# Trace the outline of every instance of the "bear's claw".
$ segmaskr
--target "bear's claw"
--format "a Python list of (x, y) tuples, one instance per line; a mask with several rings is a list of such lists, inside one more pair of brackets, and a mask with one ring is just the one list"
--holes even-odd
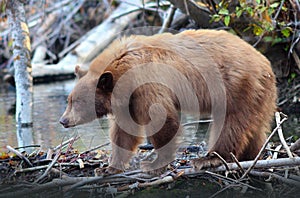
[(105, 175), (104, 176), (116, 174), (122, 173), (124, 171), (111, 167), (112, 166), (107, 166), (109, 167), (99, 168), (94, 169), (94, 172), (95, 176), (101, 176)]
[(205, 168), (209, 168), (216, 167), (220, 166), (222, 163), (222, 162), (219, 158), (210, 156), (206, 156), (208, 157), (204, 157), (191, 160), (191, 163), (193, 167), (194, 168), (198, 170)]
[(155, 160), (154, 162), (148, 161), (142, 161), (141, 164), (141, 168), (143, 171), (144, 172), (150, 175), (158, 176), (159, 175), (163, 174), (167, 170), (167, 166), (166, 165), (164, 166), (159, 166)]

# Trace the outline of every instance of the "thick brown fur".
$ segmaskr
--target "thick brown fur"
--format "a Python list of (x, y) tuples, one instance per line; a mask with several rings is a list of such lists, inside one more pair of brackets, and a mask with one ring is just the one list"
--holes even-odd
[[(220, 165), (220, 161), (210, 154), (214, 151), (218, 153), (226, 160), (231, 161), (229, 153), (231, 152), (240, 160), (249, 160), (255, 157), (266, 139), (265, 132), (269, 131), (270, 124), (275, 110), (276, 91), (275, 78), (268, 60), (251, 46), (236, 36), (224, 31), (204, 30), (195, 31), (191, 30), (174, 35), (167, 33), (156, 35), (150, 37), (142, 36), (132, 36), (118, 40), (113, 43), (92, 62), (87, 73), (79, 72), (79, 68), (75, 69), (80, 79), (69, 97), (69, 103), (66, 111), (60, 121), (66, 128), (89, 122), (97, 118), (113, 113), (111, 105), (112, 90), (120, 78), (131, 69), (143, 64), (151, 63), (160, 64), (167, 64), (186, 77), (196, 94), (201, 114), (206, 113), (212, 114), (214, 122), (210, 132), (209, 149), (209, 155), (205, 158), (194, 161), (194, 166), (198, 168)], [(176, 76), (167, 73), (160, 73), (159, 69), (153, 69), (148, 75), (156, 79), (162, 78), (173, 79), (167, 81), (170, 87), (179, 87), (179, 93), (173, 93), (169, 87), (158, 83), (148, 83), (136, 88), (130, 97), (129, 109), (131, 117), (128, 121), (132, 118), (138, 125), (129, 125), (130, 132), (129, 134), (117, 124), (121, 122), (126, 124), (127, 120), (121, 115), (115, 115), (111, 121), (110, 135), (113, 144), (110, 165), (110, 170), (123, 169), (128, 163), (132, 153), (126, 151), (135, 151), (143, 139), (144, 130), (157, 151), (166, 146), (165, 150), (158, 151), (158, 157), (153, 163), (145, 165), (145, 169), (149, 170), (153, 167), (163, 166), (163, 161), (169, 161), (173, 159), (176, 148), (176, 136), (181, 132), (180, 119), (177, 111), (192, 112), (194, 108), (189, 105), (189, 98), (184, 98), (185, 105), (180, 104), (176, 95), (185, 95), (186, 86), (176, 80)], [(149, 116), (149, 108), (156, 102), (164, 106), (166, 118), (165, 122), (159, 131), (153, 135), (154, 128), (150, 123), (153, 117)], [(221, 109), (225, 103), (225, 121), (219, 124), (218, 113), (213, 113), (212, 104)], [(142, 74), (134, 74), (130, 80), (122, 82), (124, 87), (130, 89), (133, 84), (138, 82)], [(114, 95), (121, 98), (127, 90), (123, 89)], [(212, 82), (222, 82), (225, 90), (221, 89), (218, 83), (213, 84)], [(209, 92), (214, 92), (215, 96), (225, 96), (212, 98)], [(95, 109), (96, 113), (90, 114)], [(183, 105), (187, 109), (181, 109)], [(104, 73), (108, 77), (103, 77)], [(222, 130), (219, 135), (218, 130)]]

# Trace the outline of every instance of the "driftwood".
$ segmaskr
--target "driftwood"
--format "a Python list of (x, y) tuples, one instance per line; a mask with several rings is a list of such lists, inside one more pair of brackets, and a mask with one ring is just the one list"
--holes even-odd
[[(73, 55), (77, 55), (77, 61), (83, 63), (91, 61), (95, 56), (99, 54), (105, 47), (121, 33), (125, 28), (140, 12), (138, 11), (122, 16), (121, 18), (115, 19), (116, 16), (124, 13), (128, 13), (132, 10), (136, 10), (136, 6), (134, 6), (125, 2), (120, 4), (116, 10), (104, 21), (100, 25), (89, 32), (89, 36), (74, 50)], [(130, 1), (136, 4), (142, 6), (138, 0)], [(146, 2), (148, 1), (143, 1)]]
[[(142, 11), (140, 10), (136, 10), (136, 6), (124, 2), (119, 5), (110, 15), (109, 17), (98, 26), (89, 31), (80, 41), (75, 44), (79, 44), (74, 50), (66, 55), (59, 63), (50, 65), (40, 64), (33, 64), (32, 74), (34, 78), (39, 77), (52, 75), (67, 74), (73, 74), (75, 66), (79, 64), (82, 65), (86, 64), (89, 62), (111, 42), (119, 33), (123, 31), (126, 26)], [(130, 1), (142, 7), (142, 6), (139, 0)], [(122, 17), (115, 19), (117, 15), (118, 16), (123, 13), (125, 14)], [(135, 12), (130, 13), (133, 9)]]
[[(104, 146), (108, 145), (108, 143), (92, 148), (80, 153), (72, 153), (71, 148), (73, 144), (79, 137), (72, 138), (62, 143), (54, 149), (55, 151), (47, 159), (53, 160), (47, 165), (42, 165), (34, 167), (30, 167), (16, 170), (15, 175), (35, 173), (39, 172), (34, 182), (23, 186), (17, 185), (8, 189), (4, 188), (0, 191), (0, 197), (14, 196), (18, 197), (28, 193), (41, 195), (41, 193), (58, 192), (63, 193), (67, 196), (73, 196), (78, 190), (90, 192), (96, 188), (101, 190), (102, 194), (110, 194), (115, 195), (119, 193), (127, 193), (139, 189), (151, 186), (156, 186), (171, 183), (181, 178), (210, 177), (215, 179), (218, 183), (222, 183), (223, 187), (211, 196), (214, 197), (226, 190), (230, 188), (239, 186), (244, 189), (249, 189), (261, 192), (264, 190), (251, 185), (249, 176), (253, 176), (270, 180), (274, 179), (288, 185), (292, 189), (300, 187), (300, 177), (296, 168), (300, 166), (300, 157), (284, 158), (277, 158), (279, 153), (284, 156), (288, 156), (286, 151), (279, 151), (285, 146), (279, 145), (274, 149), (268, 149), (273, 153), (273, 159), (258, 160), (270, 139), (279, 130), (281, 125), (287, 118), (282, 114), (283, 118), (278, 117), (277, 112), (277, 125), (258, 154), (256, 159), (249, 161), (239, 162), (232, 153), (234, 163), (228, 163), (224, 161), (224, 165), (214, 168), (203, 170), (193, 169), (189, 163), (182, 165), (178, 164), (183, 158), (178, 161), (171, 164), (167, 171), (159, 176), (154, 176), (144, 173), (140, 170), (127, 171), (123, 173), (112, 175), (103, 175), (91, 177), (72, 177), (65, 171), (77, 168), (79, 170), (90, 167), (95, 167), (95, 164), (104, 164), (101, 160), (94, 160), (88, 159), (89, 153)], [(58, 160), (64, 154), (63, 158), (68, 158), (67, 153), (71, 153), (73, 157), (70, 162), (63, 162)], [(22, 160), (29, 160), (28, 158), (24, 159), (21, 154), (12, 149), (8, 146), (9, 150), (17, 154)], [(62, 155), (61, 150), (65, 147), (66, 151)], [(205, 120), (206, 123), (212, 120)]]
[[(228, 171), (224, 165), (217, 168), (208, 170), (196, 170), (192, 168), (186, 168), (182, 171), (178, 170), (178, 174), (167, 175), (161, 178), (160, 177), (152, 178), (148, 175), (142, 174), (140, 170), (137, 170), (120, 174), (108, 176), (88, 177), (70, 177), (64, 176), (60, 179), (55, 179), (51, 182), (39, 185), (32, 184), (31, 188), (24, 190), (18, 190), (0, 195), (7, 196), (19, 196), (25, 193), (32, 193), (32, 194), (48, 190), (55, 189), (58, 187), (62, 187), (69, 186), (66, 191), (71, 191), (76, 189), (85, 185), (94, 184), (98, 185), (108, 183), (120, 184), (129, 183), (127, 186), (119, 187), (115, 187), (116, 192), (131, 189), (152, 186), (173, 182), (181, 176), (194, 177), (197, 175), (202, 175), (207, 174), (219, 177), (227, 180), (231, 182), (246, 185), (251, 188), (253, 188), (247, 184), (240, 181), (225, 177), (215, 173), (220, 172)], [(285, 158), (273, 160), (258, 160), (255, 166), (255, 171), (251, 169), (250, 175), (266, 177), (270, 176), (276, 179), (279, 179), (284, 182), (299, 187), (300, 185), (300, 181), (297, 181), (298, 177), (288, 179), (278, 175), (277, 174), (264, 171), (258, 171), (258, 169), (265, 169), (273, 167), (281, 167), (292, 168), (296, 166), (300, 166), (300, 156), (292, 159), (288, 158)], [(245, 169), (252, 166), (255, 161), (249, 161), (245, 162), (240, 162), (241, 167)], [(239, 170), (241, 168), (235, 163), (228, 163), (229, 171)]]
[[(253, 168), (257, 169), (262, 168), (281, 167), (288, 167), (292, 168), (296, 166), (300, 166), (300, 157), (296, 157), (294, 158), (282, 158), (278, 159), (262, 160), (258, 160), (254, 166)], [(239, 162), (239, 165), (235, 163), (227, 163), (228, 169), (230, 171), (236, 170), (240, 170), (240, 168), (245, 169), (247, 169), (252, 166), (254, 162), (256, 161), (253, 160), (249, 161)], [(205, 172), (205, 170), (199, 171), (192, 169), (185, 169), (185, 175), (201, 174)], [(224, 164), (222, 166), (209, 170), (212, 172), (220, 172), (227, 171), (227, 169)]]

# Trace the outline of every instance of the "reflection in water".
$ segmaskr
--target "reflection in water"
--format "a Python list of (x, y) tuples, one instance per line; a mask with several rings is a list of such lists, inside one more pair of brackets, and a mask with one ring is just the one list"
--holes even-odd
[(0, 144), (1, 148), (5, 147), (7, 144), (13, 146), (17, 146), (16, 127), (15, 116), (9, 113), (13, 110), (10, 109), (14, 106), (15, 102), (15, 95), (12, 91), (8, 91), (2, 87), (3, 85), (2, 83), (0, 86)]

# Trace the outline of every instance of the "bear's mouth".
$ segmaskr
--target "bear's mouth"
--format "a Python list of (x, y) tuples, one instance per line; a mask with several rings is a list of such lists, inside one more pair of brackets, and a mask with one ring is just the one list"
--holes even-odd
[(64, 125), (62, 124), (64, 128), (71, 128), (77, 126), (75, 124), (73, 125)]

